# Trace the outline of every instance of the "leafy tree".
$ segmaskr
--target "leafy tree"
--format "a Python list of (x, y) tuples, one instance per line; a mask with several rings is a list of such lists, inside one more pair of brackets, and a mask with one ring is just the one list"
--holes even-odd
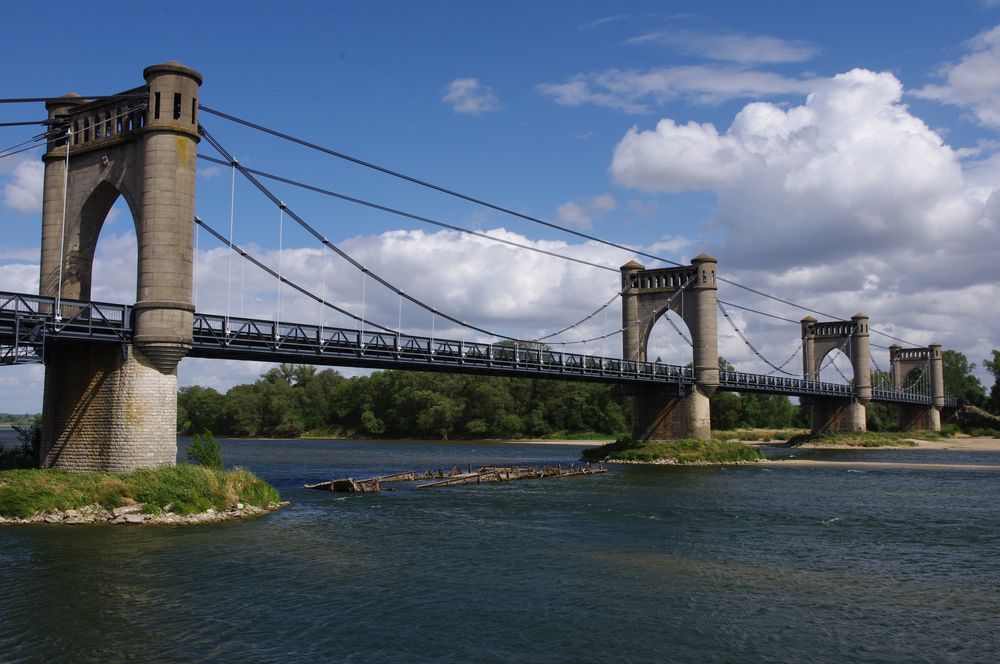
[(178, 408), (178, 430), (184, 433), (190, 433), (196, 431), (223, 431), (229, 428), (229, 424), (226, 409), (226, 398), (214, 389), (197, 386), (188, 386), (180, 389), (177, 396)]
[(971, 373), (975, 368), (975, 363), (970, 363), (964, 354), (953, 350), (944, 350), (942, 354), (944, 385), (946, 393), (969, 404), (976, 405), (982, 405), (986, 399), (985, 392), (978, 378)]
[(888, 404), (873, 401), (866, 404), (866, 412), (867, 430), (875, 432), (892, 430), (897, 426), (898, 418), (896, 408)]
[(225, 394), (230, 426), (227, 432), (243, 436), (254, 436), (262, 434), (263, 424), (263, 405), (261, 397), (253, 385), (236, 385)]
[(385, 429), (385, 425), (383, 421), (374, 414), (369, 408), (363, 411), (361, 418), (361, 427), (363, 432), (370, 434), (376, 435), (384, 433)]
[[(740, 428), (783, 428), (791, 426), (798, 410), (786, 396), (751, 393), (737, 393), (725, 391), (716, 391), (711, 398), (711, 413), (712, 429), (729, 430)], [(718, 361), (720, 369), (732, 371), (736, 368), (721, 356)]]
[(987, 400), (986, 407), (989, 411), (995, 414), (1000, 414), (1000, 350), (993, 349), (992, 352), (992, 359), (984, 359), (984, 366), (994, 378), (994, 383), (991, 389), (989, 399)]

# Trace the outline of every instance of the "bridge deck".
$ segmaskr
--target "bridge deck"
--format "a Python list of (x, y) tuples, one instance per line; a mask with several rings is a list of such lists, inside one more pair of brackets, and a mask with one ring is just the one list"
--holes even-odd
[[(452, 372), (608, 382), (630, 385), (654, 384), (674, 386), (681, 394), (691, 390), (695, 381), (690, 367), (555, 351), (535, 344), (482, 343), (411, 335), (195, 313), (191, 357), (298, 363), (372, 368)], [(129, 343), (132, 336), (132, 309), (130, 305), (62, 300), (57, 317), (55, 298), (0, 292), (0, 365), (41, 361), (45, 343), (73, 340), (110, 343)], [(854, 395), (851, 385), (731, 371), (720, 371), (720, 390), (849, 399)], [(875, 390), (875, 402), (930, 404), (930, 397), (899, 390)]]

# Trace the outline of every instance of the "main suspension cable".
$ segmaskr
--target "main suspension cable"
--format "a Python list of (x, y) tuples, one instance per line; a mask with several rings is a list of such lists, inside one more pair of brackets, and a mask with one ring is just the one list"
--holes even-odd
[[(262, 177), (310, 191), (402, 217), (522, 249), (617, 273), (620, 269), (578, 258), (478, 232), (438, 220), (397, 209), (347, 195), (327, 189), (253, 168), (246, 168), (247, 172)], [(221, 165), (230, 166), (223, 160), (207, 155), (199, 154), (197, 158)]]
[[(513, 341), (521, 341), (517, 338), (497, 333), (465, 322), (450, 315), (440, 312), (436, 309), (404, 291), (379, 275), (371, 271), (334, 243), (324, 236), (287, 205), (284, 206), (286, 214), (325, 246), (342, 258), (358, 270), (368, 274), (375, 280), (382, 285), (420, 307), (459, 325), (487, 335)], [(275, 205), (279, 207), (283, 203), (252, 174), (232, 158), (232, 156), (204, 127), (200, 126), (199, 131), (218, 152), (229, 160), (231, 164)]]
[(754, 354), (767, 365), (774, 370), (789, 376), (795, 376), (795, 374), (785, 371), (782, 366), (775, 365), (761, 353), (749, 340), (739, 327), (735, 323), (722, 303), (717, 301), (717, 305), (724, 317), (739, 337)]
[[(208, 113), (255, 130), (364, 167), (465, 201), (537, 224), (637, 255), (681, 267), (681, 263), (551, 222), (472, 196), (457, 191), (347, 154), (263, 125), (200, 104), (200, 109)], [(846, 321), (847, 319), (781, 298), (719, 276), (719, 281), (787, 305), (839, 321)], [(869, 326), (869, 330), (904, 343), (910, 343), (873, 328)]]

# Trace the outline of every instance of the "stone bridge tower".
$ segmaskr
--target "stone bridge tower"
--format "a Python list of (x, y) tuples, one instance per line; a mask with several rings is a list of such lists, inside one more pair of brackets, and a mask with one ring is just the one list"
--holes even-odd
[(925, 348), (903, 348), (898, 345), (890, 346), (890, 358), (893, 386), (898, 390), (904, 389), (906, 376), (913, 370), (921, 370), (927, 372), (932, 400), (932, 404), (898, 404), (898, 426), (902, 429), (916, 429), (940, 431), (945, 397), (944, 389), (942, 348), (940, 344), (934, 343)]
[(634, 260), (621, 267), (622, 293), (623, 360), (645, 362), (649, 337), (656, 320), (669, 311), (677, 313), (687, 326), (693, 342), (693, 362), (695, 381), (693, 386), (641, 386), (633, 396), (632, 437), (637, 442), (686, 438), (708, 439), (711, 434), (709, 398), (719, 385), (717, 327), (717, 260), (704, 253), (693, 259), (691, 266), (648, 270)]
[(842, 399), (822, 397), (802, 397), (802, 404), (810, 406), (811, 414), (811, 429), (814, 434), (829, 431), (851, 432), (866, 431), (866, 406), (872, 397), (868, 316), (859, 312), (849, 321), (818, 322), (810, 315), (801, 320), (804, 375), (805, 380), (819, 381), (822, 361), (831, 352), (839, 349), (849, 356), (853, 370), (854, 398)]
[(90, 300), (94, 251), (106, 216), (119, 195), (125, 199), (135, 224), (138, 244), (137, 296), (134, 311), (134, 344), (126, 346), (60, 341), (46, 344), (41, 464), (77, 470), (120, 470), (174, 463), (176, 455), (176, 367), (192, 346), (193, 229), (200, 74), (176, 62), (150, 66), (143, 71), (146, 84), (110, 99), (88, 101), (71, 94), (47, 104), (50, 119), (67, 122), (67, 134), (49, 143), (45, 155), (40, 295), (69, 299)]

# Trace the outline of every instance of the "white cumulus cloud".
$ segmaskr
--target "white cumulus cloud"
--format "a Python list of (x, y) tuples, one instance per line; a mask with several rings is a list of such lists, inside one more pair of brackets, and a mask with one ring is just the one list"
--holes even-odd
[(491, 111), (497, 111), (500, 107), (499, 101), (493, 89), (482, 84), (477, 78), (459, 78), (451, 81), (448, 85), (442, 101), (450, 105), (455, 112), (476, 115)]
[(3, 204), (23, 213), (34, 213), (41, 212), (44, 168), (41, 161), (25, 159), (18, 163), (12, 172), (12, 180), (3, 186)]
[(981, 124), (1000, 130), (1000, 25), (973, 37), (967, 44), (969, 52), (957, 62), (942, 67), (939, 73), (945, 79), (943, 84), (926, 86), (912, 93), (917, 96), (969, 108)]
[(609, 194), (603, 194), (589, 199), (578, 201), (570, 201), (560, 205), (557, 209), (558, 218), (565, 223), (583, 229), (592, 229), (594, 219), (598, 218), (609, 212), (614, 211), (618, 206), (616, 199)]
[[(921, 345), (937, 340), (978, 360), (999, 344), (1000, 313), (981, 305), (1000, 298), (1000, 177), (1000, 159), (995, 154), (964, 165), (957, 152), (901, 102), (902, 85), (892, 74), (855, 70), (816, 82), (803, 103), (788, 108), (761, 102), (746, 104), (724, 131), (712, 125), (661, 119), (653, 130), (629, 129), (616, 147), (609, 170), (620, 185), (655, 192), (709, 190), (717, 195), (717, 206), (705, 229), (718, 239), (710, 250), (720, 258), (720, 269), (727, 277), (843, 318), (860, 310), (870, 314), (874, 326)], [(787, 352), (794, 348), (797, 332), (783, 322), (750, 317), (750, 323), (771, 355), (783, 354), (776, 341), (787, 336)], [(725, 285), (719, 295), (797, 320), (806, 313)], [(887, 345), (895, 341), (876, 336), (872, 340)]]

